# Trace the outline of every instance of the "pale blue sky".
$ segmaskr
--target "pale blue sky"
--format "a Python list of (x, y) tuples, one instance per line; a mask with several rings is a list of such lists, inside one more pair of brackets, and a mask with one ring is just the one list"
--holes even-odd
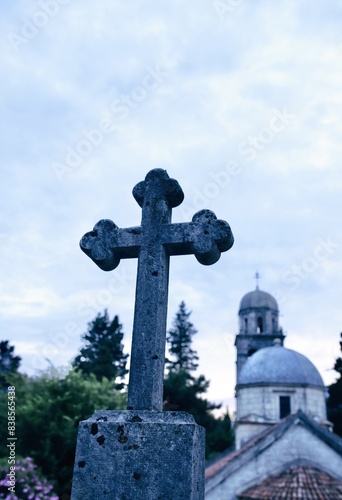
[(21, 1), (2, 6), (0, 29), (2, 44), (0, 95), (2, 152), (1, 185), (1, 250), (0, 319), (3, 339), (9, 339), (23, 359), (22, 368), (30, 373), (47, 365), (46, 357), (57, 366), (65, 364), (78, 352), (87, 321), (108, 306), (111, 315), (118, 314), (123, 325), (129, 350), (134, 300), (135, 262), (122, 262), (115, 272), (104, 274), (79, 250), (78, 241), (100, 218), (111, 218), (121, 227), (140, 224), (140, 210), (130, 192), (151, 168), (161, 167), (180, 182), (186, 196), (183, 205), (174, 210), (174, 221), (188, 221), (198, 209), (209, 208), (231, 224), (237, 243), (216, 265), (204, 268), (191, 256), (172, 258), (169, 305), (170, 324), (181, 300), (185, 300), (198, 331), (193, 343), (200, 356), (200, 370), (211, 380), (209, 398), (234, 404), (235, 360), (234, 338), (237, 331), (237, 310), (241, 297), (255, 287), (253, 276), (257, 267), (262, 277), (260, 287), (278, 297), (282, 315), (280, 321), (287, 335), (286, 345), (310, 357), (328, 384), (334, 379), (333, 366), (342, 324), (341, 297), (341, 239), (342, 73), (341, 2), (221, 0), (162, 3), (135, 0), (125, 4), (118, 1), (59, 0)]

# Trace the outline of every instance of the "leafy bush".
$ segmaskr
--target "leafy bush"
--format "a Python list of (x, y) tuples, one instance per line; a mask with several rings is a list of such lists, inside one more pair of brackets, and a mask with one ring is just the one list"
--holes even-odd
[[(53, 491), (53, 487), (42, 475), (39, 469), (33, 462), (32, 458), (28, 457), (24, 458), (18, 458), (16, 461), (14, 474), (13, 476), (9, 475), (9, 466), (0, 465), (0, 499), (9, 500), (58, 500), (58, 496)], [(15, 482), (13, 480), (15, 476)]]
[[(117, 390), (113, 381), (103, 378), (100, 383), (92, 373), (85, 381), (81, 372), (72, 370), (67, 373), (53, 369), (36, 378), (14, 375), (8, 384), (16, 387), (16, 435), (18, 439), (16, 443), (17, 454), (21, 456), (30, 456), (41, 469), (44, 476), (54, 484), (58, 496), (70, 495), (73, 467), (76, 445), (78, 424), (92, 415), (96, 409), (125, 409), (125, 395)], [(7, 393), (1, 393), (0, 398), (0, 424), (6, 428), (7, 404)], [(0, 456), (5, 457), (8, 449), (4, 446), (0, 451)]]

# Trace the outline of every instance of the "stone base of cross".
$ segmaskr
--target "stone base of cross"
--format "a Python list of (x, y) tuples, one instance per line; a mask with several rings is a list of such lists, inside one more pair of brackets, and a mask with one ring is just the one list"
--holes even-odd
[(182, 203), (184, 196), (181, 188), (176, 180), (169, 178), (167, 172), (161, 169), (154, 169), (147, 174), (145, 180), (134, 186), (133, 195), (142, 209), (141, 225), (124, 229), (118, 228), (111, 220), (101, 220), (80, 242), (81, 249), (103, 270), (108, 271), (115, 269), (123, 258), (138, 258), (138, 264), (127, 412), (96, 412), (91, 419), (80, 423), (74, 472), (72, 500), (92, 500), (98, 498), (129, 500), (144, 500), (171, 499), (202, 500), (204, 496), (204, 432), (189, 415), (178, 412), (162, 412), (166, 326), (170, 256), (193, 254), (201, 264), (210, 265), (218, 260), (222, 252), (229, 250), (234, 240), (228, 223), (217, 219), (214, 213), (209, 210), (201, 210), (194, 215), (190, 223), (171, 223), (172, 209)]
[(73, 479), (72, 500), (155, 500), (159, 499), (166, 500), (204, 500), (204, 464), (205, 432), (203, 428), (196, 424), (192, 416), (183, 412), (119, 411), (96, 411), (90, 419), (80, 423)]

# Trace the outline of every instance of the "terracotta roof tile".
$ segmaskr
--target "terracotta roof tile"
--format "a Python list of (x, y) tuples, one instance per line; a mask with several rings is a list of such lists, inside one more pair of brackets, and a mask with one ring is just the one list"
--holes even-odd
[(240, 500), (330, 500), (342, 500), (342, 482), (335, 479), (329, 475), (313, 467), (300, 465), (302, 466), (294, 466), (277, 476), (268, 478), (258, 485), (251, 487), (237, 497)]

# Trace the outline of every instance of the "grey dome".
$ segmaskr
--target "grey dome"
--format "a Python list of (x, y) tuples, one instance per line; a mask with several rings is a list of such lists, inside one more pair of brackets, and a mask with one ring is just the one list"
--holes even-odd
[(274, 346), (261, 349), (254, 353), (246, 362), (242, 368), (238, 381), (239, 386), (249, 384), (253, 384), (304, 385), (314, 386), (324, 388), (324, 383), (316, 367), (303, 355), (293, 350), (278, 346)]
[(265, 308), (274, 310), (278, 312), (278, 305), (276, 301), (273, 296), (266, 292), (262, 291), (257, 288), (257, 289), (244, 295), (240, 303), (239, 312), (246, 309), (255, 308)]

